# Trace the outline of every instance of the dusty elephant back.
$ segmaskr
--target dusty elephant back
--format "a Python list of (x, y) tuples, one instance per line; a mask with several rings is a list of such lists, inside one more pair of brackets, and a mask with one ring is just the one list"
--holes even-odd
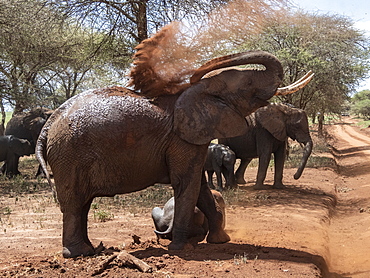
[[(156, 106), (148, 99), (112, 87), (101, 90), (88, 91), (79, 95), (63, 104), (53, 115), (45, 127), (47, 131), (47, 160), (51, 167), (56, 182), (63, 179), (66, 172), (75, 175), (75, 182), (89, 179), (94, 176), (94, 182), (99, 181), (97, 185), (106, 188), (105, 184), (111, 184), (108, 194), (126, 193), (144, 188), (152, 184), (154, 180), (162, 180), (167, 174), (165, 167), (165, 153), (162, 148), (166, 148), (167, 141), (173, 136), (171, 129), (167, 125), (172, 125), (171, 111), (166, 112), (166, 102)], [(126, 191), (124, 184), (130, 184), (131, 189)], [(162, 138), (162, 142), (150, 137), (155, 136)], [(98, 180), (96, 176), (102, 176), (105, 180)], [(148, 163), (154, 167), (145, 167)], [(143, 171), (147, 175), (142, 175)]]

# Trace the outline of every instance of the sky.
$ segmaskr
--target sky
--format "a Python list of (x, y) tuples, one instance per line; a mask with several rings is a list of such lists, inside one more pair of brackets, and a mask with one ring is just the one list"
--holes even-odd
[[(321, 14), (337, 14), (350, 17), (354, 21), (355, 27), (366, 32), (366, 34), (370, 39), (370, 7), (369, 0), (291, 0), (297, 7), (302, 9), (306, 11), (313, 12)], [(358, 91), (366, 89), (370, 89), (370, 78), (361, 83)]]

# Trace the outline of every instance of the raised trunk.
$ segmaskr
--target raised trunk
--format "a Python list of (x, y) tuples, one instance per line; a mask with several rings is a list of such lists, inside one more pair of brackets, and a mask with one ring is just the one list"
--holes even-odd
[(310, 141), (306, 142), (304, 149), (304, 151), (302, 159), (300, 164), (295, 174), (294, 175), (294, 179), (298, 179), (300, 178), (305, 167), (308, 159), (312, 151), (313, 143), (311, 139)]

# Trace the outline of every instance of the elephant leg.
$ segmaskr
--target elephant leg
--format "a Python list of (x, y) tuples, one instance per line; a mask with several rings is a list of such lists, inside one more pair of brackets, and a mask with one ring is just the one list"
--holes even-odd
[(215, 188), (213, 182), (213, 175), (214, 171), (207, 171), (208, 181), (208, 186), (213, 189)]
[(19, 165), (19, 158), (21, 158), (17, 155), (15, 156), (14, 167), (13, 166), (14, 170), (12, 170), (14, 175), (18, 175), (22, 173), (20, 172), (18, 167)]
[(10, 177), (14, 176), (15, 175), (19, 175), (20, 173), (18, 170), (18, 168), (19, 156), (15, 154), (11, 154), (9, 155), (8, 156), (5, 165), (5, 174)]
[(264, 189), (264, 183), (266, 176), (269, 163), (271, 159), (271, 152), (267, 151), (266, 151), (260, 155), (259, 158), (259, 163), (257, 175), (257, 179), (255, 185), (252, 187), (255, 189)]
[(5, 161), (1, 168), (1, 170), (2, 174), (6, 174), (6, 168), (7, 164), (6, 166), (6, 161)]
[(191, 222), (193, 218), (194, 209), (196, 205), (197, 196), (199, 193), (199, 186), (198, 188), (187, 186), (185, 189), (180, 186), (175, 184), (174, 190), (175, 202), (175, 207), (173, 225), (172, 237), (172, 241), (168, 247), (169, 250), (179, 250), (183, 249), (188, 240), (190, 232), (189, 229), (191, 226)]
[(218, 191), (222, 191), (223, 190), (222, 179), (221, 169), (219, 168), (215, 170), (217, 181), (217, 189)]
[(286, 154), (285, 144), (282, 144), (274, 154), (275, 170), (274, 177), (274, 181), (273, 188), (283, 188), (284, 186), (283, 182), (282, 181), (283, 177), (283, 173), (284, 165)]
[(90, 209), (91, 204), (93, 200), (93, 198), (87, 202), (88, 203), (84, 205), (82, 209), (81, 225), (82, 229), (82, 233), (84, 242), (92, 248), (94, 249), (94, 248), (90, 241), (88, 237), (88, 213)]
[(218, 205), (213, 196), (207, 184), (204, 176), (202, 179), (202, 183), (200, 191), (199, 198), (197, 203), (197, 207), (203, 212), (208, 220), (209, 232), (207, 238), (207, 243), (224, 243), (230, 241), (230, 237), (223, 229), (225, 221), (225, 216), (222, 211), (222, 208)]
[(63, 237), (62, 235), (63, 250), (62, 255), (66, 258), (76, 257), (82, 255), (86, 256), (95, 254), (94, 249), (91, 244), (88, 238), (87, 233), (87, 215), (90, 207), (91, 201), (85, 202), (76, 198), (70, 196), (70, 200), (66, 199), (67, 195), (62, 193), (63, 192), (58, 192), (58, 197), (63, 215)]
[[(172, 156), (169, 156), (168, 161), (170, 172), (171, 184), (174, 190), (175, 203), (175, 207), (173, 223), (172, 240), (171, 244), (168, 246), (169, 250), (178, 250), (183, 249), (189, 238), (189, 231), (193, 218), (194, 211), (200, 192), (202, 178), (204, 178), (206, 188), (210, 191), (207, 182), (203, 168), (207, 153), (208, 145), (197, 146), (188, 144), (183, 150), (187, 155), (178, 156), (178, 146), (174, 145), (176, 155)], [(172, 149), (169, 147), (169, 153), (172, 154)]]
[(231, 168), (229, 165), (227, 166), (222, 167), (222, 172), (224, 176), (225, 180), (225, 187), (228, 188), (236, 188), (237, 186), (234, 173), (234, 169), (233, 164)]
[(239, 166), (235, 173), (235, 178), (237, 183), (240, 184), (245, 184), (247, 183), (244, 178), (244, 175), (247, 167), (252, 160), (252, 158), (248, 158), (246, 159), (241, 159), (240, 165)]
[(63, 237), (62, 241), (63, 245), (63, 250), (62, 255), (66, 258), (76, 257), (82, 255), (86, 256), (94, 254), (94, 250), (91, 245), (86, 243), (82, 225), (82, 219), (84, 218), (82, 215), (82, 208), (74, 211), (63, 212)]

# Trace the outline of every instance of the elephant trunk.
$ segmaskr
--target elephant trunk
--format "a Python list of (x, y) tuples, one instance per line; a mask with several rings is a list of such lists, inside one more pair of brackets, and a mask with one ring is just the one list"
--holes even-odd
[(299, 179), (301, 176), (306, 165), (308, 159), (312, 151), (313, 145), (313, 143), (311, 139), (305, 143), (304, 151), (302, 159), (300, 164), (295, 174), (294, 175), (294, 179)]
[(168, 229), (167, 227), (166, 231), (158, 231), (157, 229), (154, 231), (156, 235), (162, 238), (165, 238), (172, 239), (173, 222), (173, 218), (172, 220), (169, 224)]

